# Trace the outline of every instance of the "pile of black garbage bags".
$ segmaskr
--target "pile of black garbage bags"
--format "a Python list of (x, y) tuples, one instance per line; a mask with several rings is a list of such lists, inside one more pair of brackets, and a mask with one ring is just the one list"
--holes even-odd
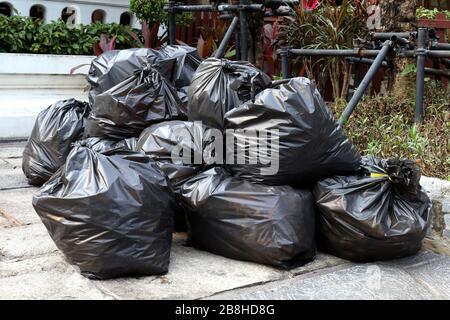
[(52, 238), (69, 262), (79, 267), (83, 275), (97, 280), (121, 276), (157, 275), (168, 272), (173, 231), (189, 231), (189, 245), (230, 258), (256, 262), (282, 268), (292, 268), (313, 261), (317, 249), (354, 261), (370, 261), (397, 258), (413, 254), (419, 250), (431, 219), (431, 202), (419, 185), (420, 171), (416, 163), (406, 160), (386, 160), (360, 155), (326, 106), (314, 84), (306, 78), (295, 78), (276, 86), (268, 76), (247, 62), (237, 62), (212, 58), (202, 61), (194, 48), (186, 46), (165, 46), (161, 50), (135, 49), (107, 52), (93, 60), (87, 79), (90, 85), (89, 104), (72, 99), (57, 102), (40, 113), (24, 151), (23, 170), (30, 184), (41, 187), (33, 198), (33, 205)]

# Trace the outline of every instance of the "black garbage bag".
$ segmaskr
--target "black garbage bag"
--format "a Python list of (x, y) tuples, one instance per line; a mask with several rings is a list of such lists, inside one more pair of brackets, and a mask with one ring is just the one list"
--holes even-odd
[(174, 85), (177, 90), (179, 97), (183, 103), (188, 103), (187, 95), (188, 89), (193, 77), (195, 72), (199, 66), (202, 60), (198, 53), (197, 48), (192, 47), (184, 45), (168, 45), (162, 47), (159, 52), (163, 57), (176, 59), (176, 66), (173, 70), (171, 81)]
[(48, 180), (65, 162), (71, 148), (71, 144), (79, 139), (82, 135), (84, 130), (86, 118), (89, 112), (89, 104), (73, 99), (66, 100), (58, 101), (39, 113), (30, 136), (23, 152), (22, 167), (24, 173), (29, 183), (36, 186), (40, 186)]
[(334, 176), (320, 181), (315, 185), (314, 193), (318, 210), (317, 225), (319, 248), (332, 254), (349, 260), (365, 262), (398, 258), (414, 254), (420, 249), (431, 219), (431, 201), (419, 185), (420, 171), (417, 165), (413, 161), (381, 160), (367, 155), (363, 159), (363, 169), (358, 173), (346, 176)]
[[(90, 85), (89, 100), (91, 105), (93, 104), (96, 96), (108, 90), (127, 79), (132, 75), (140, 71), (144, 65), (151, 64), (155, 64), (163, 59), (160, 53), (156, 50), (144, 48), (135, 48), (131, 49), (107, 51), (92, 61), (89, 72), (87, 76), (87, 80)], [(164, 73), (164, 76), (169, 80), (174, 70), (172, 69), (159, 70)]]
[(168, 269), (171, 244), (175, 199), (167, 178), (157, 167), (153, 160), (143, 154), (132, 152), (124, 152), (110, 155), (93, 151), (81, 143), (77, 143), (69, 155), (66, 163), (37, 193), (33, 198), (33, 205), (55, 243), (71, 263), (79, 267), (84, 276), (95, 279), (104, 279), (127, 275), (134, 276), (159, 274), (166, 273)]
[[(143, 131), (136, 144), (135, 150), (144, 153), (154, 160), (155, 160), (158, 166), (168, 177), (176, 196), (179, 200), (180, 188), (189, 179), (200, 172), (204, 166), (209, 164), (215, 155), (214, 148), (212, 144), (214, 140), (211, 129), (197, 122), (178, 121), (174, 120), (152, 125)], [(175, 218), (174, 230), (178, 231), (186, 231), (185, 214), (183, 207), (179, 206)]]
[(215, 138), (211, 129), (198, 122), (180, 121), (174, 120), (153, 125), (144, 130), (137, 141), (135, 150), (139, 152), (143, 152), (158, 163), (163, 172), (169, 177), (175, 193), (179, 193), (182, 185), (190, 178), (201, 170), (206, 165), (210, 164), (215, 155), (213, 144)]
[(199, 120), (205, 124), (215, 128), (223, 129), (224, 125), (224, 116), (226, 112), (239, 106), (253, 97), (272, 83), (270, 77), (252, 65), (248, 62), (240, 61), (230, 61), (223, 59), (209, 58), (201, 63), (194, 76), (188, 91), (188, 115), (190, 121)]
[(235, 174), (241, 177), (252, 181), (270, 185), (304, 185), (319, 178), (341, 173), (352, 172), (358, 169), (360, 164), (360, 155), (333, 117), (313, 83), (305, 78), (293, 78), (289, 83), (281, 85), (279, 89), (267, 89), (258, 94), (254, 102), (249, 102), (228, 112), (225, 116), (227, 135), (227, 166)]
[(190, 236), (193, 245), (205, 250), (234, 259), (252, 261), (284, 268), (290, 268), (304, 264), (312, 260), (315, 255), (314, 229), (315, 225), (314, 200), (310, 190), (296, 190), (288, 186), (266, 186), (231, 177), (222, 168), (216, 167), (197, 175), (184, 184), (182, 188), (182, 195), (183, 201), (187, 207)]
[(93, 151), (97, 152), (110, 154), (115, 153), (119, 153), (123, 151), (127, 152), (128, 151), (135, 151), (136, 147), (137, 139), (135, 137), (122, 140), (118, 140), (101, 138), (93, 137), (95, 138), (90, 138), (84, 139), (79, 142)]
[(165, 60), (153, 65), (149, 64), (136, 73), (114, 87), (104, 92), (97, 95), (92, 106), (92, 111), (88, 119), (86, 127), (86, 137), (106, 137), (116, 139), (122, 139), (138, 136), (148, 126), (152, 124), (167, 120), (178, 119), (186, 119), (186, 113), (185, 107), (179, 98), (175, 89), (159, 70), (172, 70), (175, 60)]

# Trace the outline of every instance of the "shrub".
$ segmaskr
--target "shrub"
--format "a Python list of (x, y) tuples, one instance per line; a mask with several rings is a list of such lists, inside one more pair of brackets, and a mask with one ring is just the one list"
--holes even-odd
[(44, 24), (39, 20), (28, 17), (14, 16), (8, 17), (4, 15), (0, 15), (0, 52), (23, 53), (56, 54), (87, 55), (93, 54), (93, 44), (99, 42), (101, 33), (105, 34), (110, 38), (116, 35), (116, 49), (123, 49), (137, 46), (136, 41), (129, 33), (131, 27), (113, 23), (109, 24), (96, 23), (89, 25), (81, 25), (72, 29), (67, 27), (63, 21), (59, 20)]
[[(425, 96), (425, 117), (423, 123), (417, 126), (413, 125), (414, 107), (414, 100), (400, 101), (391, 95), (368, 97), (364, 98), (347, 123), (346, 128), (349, 135), (362, 154), (371, 154), (384, 158), (398, 157), (415, 160), (420, 164), (424, 175), (450, 180), (450, 94), (449, 89), (444, 88), (433, 81), (428, 81)], [(336, 102), (334, 107), (337, 115), (341, 114), (346, 102)]]
[[(142, 21), (146, 21), (150, 26), (158, 22), (167, 25), (168, 16), (166, 10), (165, 12), (164, 7), (168, 2), (168, 0), (130, 0), (130, 10), (136, 15), (138, 19)], [(185, 25), (189, 24), (192, 20), (192, 13), (183, 13), (181, 14), (177, 14), (176, 19), (177, 25)]]
[[(367, 34), (366, 25), (366, 14), (360, 2), (349, 0), (343, 0), (340, 6), (336, 6), (333, 1), (322, 1), (318, 9), (311, 11), (307, 10), (301, 5), (295, 7), (295, 18), (286, 26), (288, 45), (297, 48), (328, 49), (342, 49), (353, 48), (353, 39), (359, 37), (363, 37)], [(331, 81), (334, 99), (345, 98), (347, 94), (348, 90), (351, 73), (351, 67), (343, 58), (331, 57), (319, 58), (321, 59), (307, 58), (301, 59), (305, 62), (309, 78), (318, 78), (316, 74), (311, 70), (320, 70), (327, 73)]]

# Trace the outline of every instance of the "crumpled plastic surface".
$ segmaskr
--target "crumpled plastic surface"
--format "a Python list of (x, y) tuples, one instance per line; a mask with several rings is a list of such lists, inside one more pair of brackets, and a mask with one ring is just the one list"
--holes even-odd
[[(136, 144), (135, 150), (144, 153), (154, 160), (155, 160), (159, 168), (168, 176), (175, 194), (179, 198), (181, 186), (189, 179), (200, 172), (207, 163), (212, 157), (213, 149), (212, 144), (212, 134), (210, 128), (199, 123), (174, 120), (152, 125), (143, 131)], [(175, 222), (174, 227), (176, 231), (186, 231), (185, 213), (183, 208), (180, 205), (175, 216)]]
[(58, 101), (39, 113), (30, 136), (23, 152), (22, 167), (24, 173), (29, 183), (36, 186), (40, 186), (48, 180), (64, 163), (73, 143), (81, 137), (83, 133), (85, 125), (85, 120), (89, 111), (89, 107), (87, 103), (71, 99)]
[(420, 169), (413, 161), (382, 160), (367, 155), (363, 159), (362, 171), (351, 175), (330, 177), (317, 182), (314, 188), (316, 203), (319, 213), (317, 217), (319, 248), (334, 255), (353, 261), (365, 262), (398, 258), (414, 254), (420, 249), (431, 219), (431, 202), (427, 195), (420, 186)]
[(118, 140), (101, 138), (93, 137), (95, 138), (89, 138), (79, 141), (79, 143), (87, 147), (93, 151), (105, 154), (119, 153), (123, 151), (127, 152), (135, 150), (137, 141), (137, 138), (134, 137), (122, 140)]
[(281, 85), (279, 89), (266, 89), (256, 96), (255, 102), (249, 102), (228, 112), (225, 116), (227, 130), (231, 130), (230, 136), (234, 142), (227, 141), (227, 164), (229, 169), (239, 177), (259, 183), (271, 185), (304, 185), (319, 178), (341, 173), (352, 172), (358, 169), (360, 164), (360, 155), (333, 117), (313, 83), (305, 78), (293, 78), (289, 83)]
[(161, 48), (159, 52), (163, 57), (176, 59), (176, 65), (174, 69), (172, 74), (171, 81), (174, 85), (178, 93), (179, 98), (182, 102), (187, 104), (187, 94), (189, 86), (196, 71), (202, 61), (201, 57), (200, 57), (196, 48), (184, 45), (166, 45)]
[(290, 268), (304, 264), (312, 260), (315, 255), (315, 244), (314, 235), (315, 223), (314, 200), (310, 190), (296, 190), (288, 186), (279, 186), (273, 187), (256, 184), (229, 176), (224, 169), (216, 167), (202, 173), (191, 179), (182, 186), (182, 194), (183, 202), (187, 207), (187, 213), (190, 232), (190, 238), (194, 246), (230, 258), (257, 262), (283, 268)]
[(148, 125), (167, 120), (186, 118), (186, 113), (185, 106), (179, 98), (176, 90), (163, 74), (174, 69), (175, 59), (157, 62), (157, 64), (147, 64), (141, 70), (105, 92), (96, 95), (88, 121), (86, 128), (86, 137), (105, 137), (117, 139), (123, 139), (139, 135)]
[(167, 178), (157, 167), (153, 160), (143, 154), (132, 152), (111, 155), (107, 155), (93, 151), (82, 143), (77, 143), (69, 155), (66, 164), (41, 188), (33, 198), (33, 205), (55, 243), (64, 254), (69, 262), (79, 267), (84, 276), (95, 279), (104, 279), (127, 275), (134, 276), (160, 274), (166, 273), (168, 269), (172, 236), (173, 217), (175, 205), (175, 199)]
[(253, 97), (272, 83), (270, 77), (249, 63), (244, 61), (229, 61), (224, 59), (209, 58), (203, 61), (195, 73), (188, 91), (188, 116), (191, 121), (198, 120), (203, 121), (204, 124), (219, 129), (223, 129), (224, 125), (224, 116), (226, 112), (239, 106)]
[(144, 153), (156, 161), (162, 170), (169, 178), (176, 193), (179, 193), (182, 184), (201, 170), (204, 165), (212, 158), (212, 148), (211, 144), (213, 140), (210, 128), (201, 124), (187, 121), (178, 121), (174, 120), (153, 125), (144, 130), (137, 141), (135, 150)]
[[(144, 48), (134, 48), (132, 49), (107, 51), (92, 61), (89, 72), (87, 76), (87, 80), (90, 85), (89, 100), (91, 105), (93, 104), (97, 95), (110, 89), (128, 78), (132, 75), (140, 71), (144, 65), (150, 64), (154, 64), (161, 60), (161, 55), (157, 50)], [(167, 72), (163, 75), (169, 79), (173, 71), (172, 69), (169, 70), (163, 70)]]

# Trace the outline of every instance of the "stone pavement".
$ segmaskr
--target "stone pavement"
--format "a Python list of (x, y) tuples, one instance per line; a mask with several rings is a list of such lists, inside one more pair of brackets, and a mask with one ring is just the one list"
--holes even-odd
[[(28, 186), (21, 170), (21, 154), (24, 142), (0, 143), (0, 299), (450, 299), (450, 257), (423, 250), (415, 256), (393, 261), (364, 264), (355, 264), (320, 252), (315, 261), (297, 269), (284, 271), (261, 265), (228, 259), (185, 246), (186, 234), (175, 234), (169, 273), (163, 276), (118, 279), (105, 281), (91, 281), (81, 276), (76, 269), (68, 264), (53, 243), (31, 205), (31, 199), (36, 188)], [(448, 210), (448, 197), (444, 196), (444, 210)], [(443, 190), (430, 190), (441, 196)], [(433, 180), (426, 183), (433, 185)]]

